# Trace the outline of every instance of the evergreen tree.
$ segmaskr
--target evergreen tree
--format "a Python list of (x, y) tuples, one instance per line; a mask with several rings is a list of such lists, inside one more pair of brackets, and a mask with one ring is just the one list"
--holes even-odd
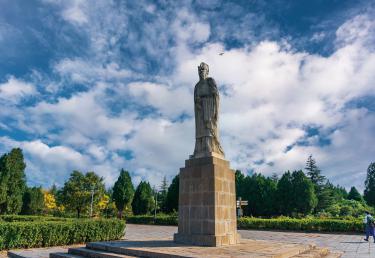
[(26, 192), (24, 193), (23, 200), (23, 204), (21, 213), (23, 214), (32, 215), (38, 215), (43, 213), (45, 203), (44, 202), (44, 194), (42, 191), (41, 187), (33, 187), (31, 188), (27, 188)]
[(367, 170), (367, 176), (365, 182), (364, 199), (366, 200), (367, 204), (372, 206), (375, 207), (375, 162), (372, 162), (369, 166)]
[(167, 212), (167, 199), (168, 189), (168, 185), (167, 180), (165, 175), (160, 186), (160, 190), (158, 193), (158, 206), (159, 206), (161, 211), (163, 212)]
[(13, 214), (17, 214), (21, 211), (22, 205), (22, 200), (26, 187), (26, 177), (24, 171), (26, 166), (21, 148), (13, 148), (10, 153), (3, 155), (0, 159), (0, 213)]
[(335, 196), (335, 200), (339, 201), (345, 199), (347, 199), (348, 193), (345, 188), (338, 185), (337, 186), (333, 186), (331, 183), (332, 192), (333, 190), (333, 195)]
[(352, 187), (351, 188), (347, 197), (348, 201), (349, 200), (363, 201), (363, 199), (361, 195), (355, 187), (354, 186)]
[(176, 175), (173, 179), (169, 187), (167, 192), (166, 203), (166, 211), (170, 213), (174, 211), (178, 211), (179, 190), (179, 175)]
[(133, 199), (134, 193), (134, 188), (128, 171), (124, 171), (122, 168), (121, 171), (117, 181), (114, 184), (112, 197), (119, 213), (119, 218), (122, 218), (123, 212), (123, 210), (127, 207), (129, 207)]
[(55, 199), (56, 197), (58, 192), (58, 188), (57, 188), (56, 184), (53, 184), (49, 191), (53, 196), (54, 194)]
[(277, 173), (273, 173), (270, 178), (270, 179), (276, 183), (278, 182), (279, 178), (279, 177)]
[(236, 199), (240, 198), (238, 197), (244, 198), (244, 185), (245, 177), (240, 170), (236, 170), (235, 173), (235, 179), (236, 195)]
[(278, 183), (277, 188), (276, 195), (277, 193), (277, 201), (279, 210), (282, 215), (291, 215), (294, 209), (293, 204), (294, 195), (292, 174), (288, 171), (281, 176), (281, 177)]
[(139, 185), (137, 187), (135, 191), (134, 197), (132, 202), (132, 206), (133, 212), (135, 215), (148, 214), (154, 209), (154, 200), (152, 188), (148, 182), (141, 181)]
[(314, 190), (314, 186), (312, 182), (305, 175), (302, 171), (295, 171), (291, 174), (288, 170), (279, 180), (277, 192), (279, 206), (281, 214), (286, 215), (291, 215), (294, 213), (301, 213), (306, 215), (312, 211), (316, 207), (317, 203), (317, 199)]
[(298, 171), (294, 171), (292, 174), (292, 181), (294, 196), (293, 200), (294, 202), (294, 211), (297, 213), (301, 213), (305, 215), (311, 213), (317, 204), (317, 199), (314, 190), (314, 186), (312, 182), (306, 177), (302, 170)]
[(326, 180), (324, 176), (322, 175), (321, 174), (321, 170), (317, 167), (316, 162), (313, 158), (312, 155), (310, 155), (307, 160), (305, 170), (307, 171), (307, 175), (315, 186), (320, 186), (324, 185)]
[(318, 200), (318, 202), (315, 209), (316, 212), (321, 211), (327, 208), (333, 204), (334, 202), (334, 193), (330, 183), (327, 180), (321, 173), (321, 171), (316, 164), (316, 162), (313, 158), (311, 154), (307, 160), (305, 169), (307, 173), (307, 175), (313, 184), (314, 186), (315, 193)]
[(275, 200), (277, 185), (271, 178), (267, 178), (260, 174), (255, 173), (251, 176), (246, 176), (244, 179), (243, 188), (244, 186), (242, 200), (248, 200), (248, 206), (245, 206), (244, 211), (244, 215), (261, 216), (271, 216), (277, 212), (275, 205)]
[(6, 211), (6, 205), (7, 195), (8, 185), (9, 175), (10, 177), (8, 170), (6, 166), (7, 158), (7, 154), (5, 154), (1, 156), (0, 161), (0, 214), (4, 214)]
[(78, 171), (73, 171), (71, 174), (69, 179), (65, 182), (64, 187), (60, 190), (58, 195), (61, 199), (63, 205), (69, 210), (77, 212), (77, 217), (80, 218), (83, 211), (88, 211), (90, 206), (92, 193), (94, 198), (93, 200), (95, 207), (103, 195), (105, 190), (103, 180), (104, 179), (100, 177), (93, 172), (89, 172), (84, 175), (84, 174)]

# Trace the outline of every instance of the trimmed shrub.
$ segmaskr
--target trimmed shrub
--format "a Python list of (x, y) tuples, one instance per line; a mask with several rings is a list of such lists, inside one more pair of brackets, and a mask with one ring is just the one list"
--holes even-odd
[[(268, 219), (249, 217), (242, 217), (237, 220), (237, 225), (238, 229), (272, 230), (301, 231), (326, 232), (346, 232), (359, 233), (363, 232), (363, 225), (361, 220), (355, 219), (331, 219), (309, 218), (305, 218), (301, 219), (284, 217)], [(138, 216), (131, 216), (127, 218), (127, 223), (140, 224), (167, 225), (178, 225), (178, 217), (165, 215), (157, 216), (155, 221), (153, 216), (147, 215), (140, 215)]]
[(0, 215), (0, 222), (27, 222), (46, 221), (64, 221), (73, 220), (70, 218), (57, 217), (47, 216), (42, 216), (24, 215)]
[(294, 231), (305, 231), (328, 232), (363, 232), (363, 223), (359, 220), (350, 220), (328, 219), (307, 218), (305, 219), (283, 218), (267, 219), (248, 217), (243, 217), (238, 219), (237, 223), (238, 229), (256, 229), (260, 230), (265, 229), (287, 230)]
[(98, 220), (78, 219), (73, 219), (58, 221), (50, 221), (41, 219), (37, 219), (33, 221), (21, 222), (0, 222), (0, 250), (18, 248), (28, 248), (67, 245), (92, 241), (103, 241), (119, 239), (125, 234), (125, 222), (120, 220), (114, 220), (102, 219)]
[(148, 215), (138, 215), (136, 216), (130, 216), (126, 218), (127, 223), (140, 224), (145, 224), (164, 225), (178, 225), (178, 217), (176, 216), (164, 215), (160, 215), (156, 216), (156, 219), (154, 219), (154, 216)]

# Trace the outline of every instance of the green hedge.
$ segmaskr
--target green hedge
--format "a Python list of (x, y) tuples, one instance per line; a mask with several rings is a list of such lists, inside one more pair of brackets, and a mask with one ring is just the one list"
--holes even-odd
[(0, 222), (25, 222), (48, 221), (70, 221), (73, 219), (69, 218), (58, 217), (48, 216), (42, 216), (24, 215), (0, 215)]
[(51, 221), (40, 219), (41, 220), (36, 219), (35, 221), (19, 222), (0, 222), (0, 250), (18, 248), (46, 247), (50, 246), (67, 245), (92, 241), (102, 241), (119, 239), (124, 236), (125, 228), (125, 222), (120, 220), (106, 220), (102, 219), (98, 220), (80, 219), (72, 219), (64, 221)]
[(146, 215), (139, 215), (135, 216), (128, 216), (126, 219), (127, 223), (140, 224), (145, 224), (164, 225), (178, 225), (178, 217), (176, 216), (161, 215), (156, 216), (156, 219), (154, 219), (154, 216)]
[[(361, 220), (353, 219), (354, 220), (331, 219), (308, 218), (302, 219), (297, 219), (284, 217), (272, 219), (267, 219), (248, 217), (243, 217), (237, 220), (238, 229), (274, 230), (304, 231), (327, 232), (350, 232), (354, 233), (359, 232), (363, 232), (363, 225)], [(178, 225), (178, 218), (175, 216), (169, 216), (165, 215), (161, 216), (157, 216), (155, 221), (153, 216), (147, 215), (143, 215), (139, 216), (131, 216), (127, 218), (127, 223), (142, 224), (169, 225)]]
[(264, 229), (271, 230), (269, 229), (280, 230), (303, 231), (328, 232), (363, 232), (364, 226), (360, 220), (350, 220), (328, 219), (309, 218), (307, 219), (280, 218), (270, 219), (266, 219), (247, 217), (243, 217), (238, 220), (237, 225), (239, 229), (256, 229), (260, 230)]

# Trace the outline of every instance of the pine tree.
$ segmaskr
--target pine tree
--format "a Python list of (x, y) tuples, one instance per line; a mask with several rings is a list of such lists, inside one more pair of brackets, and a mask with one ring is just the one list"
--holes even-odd
[(349, 200), (363, 201), (363, 199), (361, 195), (355, 187), (354, 186), (352, 187), (351, 188), (347, 197), (348, 201)]
[(153, 192), (151, 187), (149, 183), (144, 181), (141, 181), (139, 185), (137, 187), (135, 191), (134, 196), (132, 203), (132, 207), (134, 215), (150, 214), (151, 212), (154, 208), (154, 201)]
[(314, 185), (319, 186), (323, 186), (321, 185), (325, 184), (326, 179), (325, 178), (322, 174), (321, 176), (321, 170), (317, 167), (316, 162), (313, 158), (312, 155), (310, 155), (307, 160), (305, 170), (307, 171), (307, 175), (310, 179)]
[(178, 211), (179, 189), (179, 175), (176, 175), (173, 179), (168, 189), (167, 195), (166, 208), (167, 212), (172, 213), (170, 212)]
[(372, 206), (375, 207), (375, 162), (372, 162), (369, 166), (367, 170), (367, 176), (365, 182), (364, 199), (366, 200), (367, 204)]
[(335, 194), (328, 180), (321, 173), (321, 171), (316, 164), (316, 162), (313, 158), (311, 154), (307, 159), (305, 170), (307, 171), (307, 175), (314, 185), (314, 189), (317, 197), (318, 199), (318, 203), (315, 209), (316, 212), (321, 211), (327, 208), (333, 204), (334, 200), (334, 194)]
[(167, 212), (167, 201), (168, 187), (168, 183), (165, 175), (164, 177), (161, 184), (159, 193), (158, 194), (158, 206), (159, 206), (161, 211), (163, 212)]
[(22, 151), (20, 148), (13, 148), (10, 153), (3, 155), (0, 159), (0, 184), (1, 188), (0, 193), (0, 213), (14, 214), (18, 214), (21, 210), (22, 206), (22, 200), (24, 193), (26, 189), (26, 179), (25, 172), (26, 164), (24, 163), (24, 159)]
[(119, 213), (119, 218), (122, 218), (123, 213), (124, 209), (130, 205), (133, 199), (134, 193), (134, 187), (132, 183), (131, 178), (128, 171), (124, 171), (122, 168), (121, 171), (117, 181), (115, 183), (113, 189), (112, 197), (114, 201)]

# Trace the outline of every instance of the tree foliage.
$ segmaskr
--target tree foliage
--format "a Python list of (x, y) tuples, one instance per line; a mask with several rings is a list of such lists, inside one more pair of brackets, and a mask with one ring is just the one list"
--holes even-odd
[(160, 190), (158, 193), (158, 205), (160, 208), (161, 212), (167, 212), (167, 203), (168, 187), (168, 183), (165, 175), (161, 183)]
[(154, 209), (154, 201), (153, 192), (151, 187), (149, 183), (145, 181), (141, 181), (139, 185), (137, 187), (135, 191), (134, 197), (132, 202), (132, 206), (133, 212), (135, 215), (148, 214)]
[(283, 215), (302, 214), (310, 214), (317, 204), (317, 199), (314, 190), (314, 185), (306, 175), (301, 171), (294, 171), (293, 173), (287, 172), (282, 176), (278, 183), (277, 194), (280, 211)]
[(248, 201), (248, 206), (244, 206), (244, 215), (261, 216), (269, 216), (276, 213), (275, 200), (277, 186), (277, 182), (272, 179), (256, 173), (251, 176), (244, 176), (240, 171), (236, 171), (236, 181), (238, 197)]
[(128, 171), (121, 169), (120, 174), (117, 180), (114, 185), (113, 190), (112, 197), (115, 203), (117, 209), (119, 213), (119, 217), (122, 218), (123, 212), (126, 207), (129, 207), (133, 199), (134, 193), (134, 187), (132, 183), (131, 178)]
[(179, 190), (179, 175), (176, 175), (173, 179), (169, 187), (167, 192), (166, 203), (166, 210), (167, 212), (171, 212), (178, 211)]
[(311, 154), (307, 160), (305, 169), (307, 175), (313, 184), (315, 189), (316, 196), (318, 201), (315, 210), (317, 212), (322, 211), (332, 205), (335, 201), (336, 196), (335, 194), (335, 190), (333, 186), (321, 173), (321, 171), (316, 164), (315, 158), (314, 160)]
[(21, 211), (22, 205), (22, 201), (24, 193), (26, 189), (26, 177), (24, 171), (26, 166), (21, 148), (13, 148), (10, 153), (3, 155), (0, 159), (0, 214), (17, 214)]
[(359, 193), (357, 189), (353, 186), (350, 190), (348, 194), (347, 199), (350, 200), (363, 201), (362, 195)]
[(73, 171), (71, 174), (69, 179), (65, 182), (64, 186), (60, 191), (59, 195), (63, 204), (68, 210), (75, 211), (78, 218), (81, 217), (82, 212), (89, 210), (91, 199), (92, 190), (94, 194), (94, 206), (100, 200), (104, 192), (103, 178), (100, 177), (93, 172), (89, 172), (85, 174), (78, 171)]
[(365, 182), (364, 199), (366, 200), (367, 204), (372, 206), (375, 207), (375, 162), (372, 162), (369, 166), (367, 170), (367, 174)]
[(42, 190), (41, 187), (34, 187), (30, 188), (27, 188), (26, 192), (24, 194), (23, 199), (22, 214), (31, 215), (39, 215), (43, 213), (45, 204), (44, 201), (44, 195)]

